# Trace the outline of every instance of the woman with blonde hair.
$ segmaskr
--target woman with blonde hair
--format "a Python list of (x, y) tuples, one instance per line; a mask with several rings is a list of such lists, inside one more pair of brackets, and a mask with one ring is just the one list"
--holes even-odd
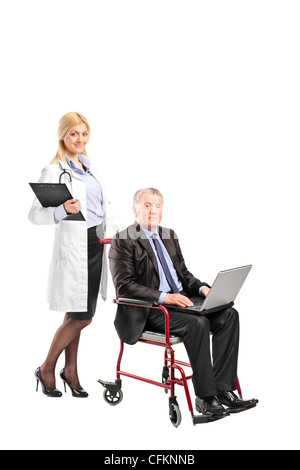
[[(99, 290), (104, 300), (106, 295), (107, 266), (103, 246), (99, 242), (99, 238), (104, 238), (107, 223), (115, 232), (122, 227), (120, 220), (112, 211), (96, 172), (87, 155), (86, 146), (90, 137), (90, 127), (84, 116), (78, 113), (71, 112), (64, 115), (59, 122), (58, 136), (59, 140), (58, 148), (55, 158), (43, 169), (39, 182), (44, 183), (65, 183), (73, 197), (57, 207), (42, 207), (36, 198), (29, 213), (29, 220), (34, 224), (51, 224), (55, 226), (55, 238), (48, 284), (48, 300), (50, 310), (66, 312), (63, 323), (58, 329), (54, 337), (45, 361), (35, 372), (37, 387), (41, 383), (43, 393), (49, 397), (61, 397), (61, 392), (56, 388), (55, 371), (56, 363), (61, 353), (65, 350), (65, 367), (60, 373), (66, 391), (66, 384), (70, 387), (73, 397), (85, 398), (89, 395), (80, 385), (77, 368), (77, 356), (81, 330), (90, 324), (95, 313)], [(71, 220), (78, 211), (82, 213), (84, 220)]]

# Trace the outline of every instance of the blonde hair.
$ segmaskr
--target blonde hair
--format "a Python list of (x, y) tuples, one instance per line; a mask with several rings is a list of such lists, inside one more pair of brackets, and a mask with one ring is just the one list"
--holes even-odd
[[(58, 135), (59, 143), (57, 152), (55, 156), (50, 163), (52, 164), (60, 162), (58, 161), (65, 163), (66, 159), (66, 151), (64, 143), (64, 139), (68, 136), (71, 131), (73, 127), (84, 123), (87, 127), (88, 132), (90, 136), (90, 127), (85, 117), (79, 113), (75, 112), (70, 112), (61, 117), (59, 122)], [(87, 156), (85, 147), (82, 153)]]

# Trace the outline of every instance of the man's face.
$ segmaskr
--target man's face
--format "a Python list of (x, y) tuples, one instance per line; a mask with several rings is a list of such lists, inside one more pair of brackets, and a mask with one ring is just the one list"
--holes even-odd
[(136, 220), (141, 226), (147, 229), (152, 232), (154, 232), (161, 222), (162, 216), (163, 202), (162, 197), (154, 194), (148, 193), (143, 193), (140, 198), (139, 203), (133, 207), (134, 212)]

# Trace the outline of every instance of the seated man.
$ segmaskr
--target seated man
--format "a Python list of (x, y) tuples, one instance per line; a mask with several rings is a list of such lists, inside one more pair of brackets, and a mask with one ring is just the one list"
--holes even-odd
[[(120, 232), (113, 238), (109, 254), (110, 268), (117, 295), (121, 297), (133, 298), (151, 301), (166, 305), (169, 311), (170, 333), (183, 338), (193, 372), (192, 378), (196, 397), (196, 408), (199, 412), (218, 418), (226, 417), (229, 412), (242, 411), (255, 405), (256, 400), (240, 400), (234, 392), (237, 387), (237, 367), (239, 340), (239, 319), (237, 311), (232, 307), (218, 312), (200, 316), (173, 310), (167, 306), (177, 305), (184, 307), (194, 305), (188, 297), (205, 296), (209, 293), (209, 285), (194, 277), (187, 269), (176, 234), (171, 230), (160, 227), (163, 208), (163, 197), (158, 190), (151, 188), (138, 190), (134, 197), (135, 224)], [(128, 344), (136, 344), (144, 330), (148, 330), (165, 333), (165, 318), (162, 312), (156, 309), (128, 306), (119, 304), (115, 321), (116, 329), (121, 340)], [(210, 351), (210, 332), (213, 333), (212, 347), (213, 361), (212, 366)]]

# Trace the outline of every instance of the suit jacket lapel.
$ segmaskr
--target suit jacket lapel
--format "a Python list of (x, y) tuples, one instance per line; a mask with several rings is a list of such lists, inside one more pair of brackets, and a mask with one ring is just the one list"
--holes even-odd
[(136, 224), (135, 222), (135, 232), (137, 235), (137, 239), (138, 241), (143, 247), (147, 252), (154, 266), (156, 272), (159, 277), (158, 263), (157, 265), (157, 262), (156, 257), (148, 239), (147, 236), (137, 222)]
[[(178, 258), (176, 248), (173, 240), (170, 234), (170, 230), (159, 227), (159, 234), (168, 252), (176, 270), (178, 274), (178, 276), (182, 277), (181, 274), (180, 264)], [(153, 263), (155, 270), (159, 277), (159, 272), (156, 257), (148, 239), (148, 238), (141, 228), (137, 222), (135, 222), (134, 227), (136, 235), (138, 241), (144, 248), (147, 252), (150, 258)]]

